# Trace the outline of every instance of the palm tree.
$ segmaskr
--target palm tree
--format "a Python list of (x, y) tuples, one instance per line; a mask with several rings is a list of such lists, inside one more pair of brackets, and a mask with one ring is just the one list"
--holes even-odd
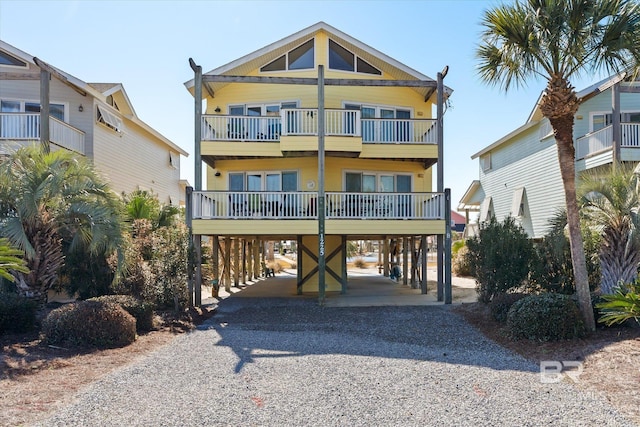
[(630, 166), (621, 166), (610, 170), (608, 174), (601, 175), (596, 173), (584, 174), (581, 178), (580, 190), (584, 197), (583, 213), (589, 222), (597, 228), (602, 236), (602, 241), (599, 254), (602, 275), (600, 289), (603, 294), (613, 294), (621, 283), (633, 283), (638, 275), (638, 266), (640, 262), (640, 217), (638, 213), (640, 206), (640, 176)]
[(618, 72), (631, 69), (635, 72), (640, 65), (640, 7), (635, 0), (518, 0), (512, 4), (499, 6), (484, 13), (482, 40), (476, 51), (479, 62), (479, 75), (486, 83), (498, 85), (507, 92), (513, 85), (524, 85), (531, 79), (542, 77), (547, 81), (545, 93), (540, 103), (541, 112), (550, 122), (555, 134), (561, 175), (564, 186), (572, 261), (579, 304), (587, 327), (593, 331), (595, 327), (590, 298), (577, 201), (575, 179), (575, 152), (573, 144), (573, 122), (580, 102), (570, 80), (587, 71), (599, 71)]
[(38, 145), (20, 149), (0, 163), (0, 233), (16, 247), (24, 251), (30, 273), (17, 273), (19, 288), (26, 294), (32, 295), (43, 303), (46, 299), (46, 292), (57, 284), (59, 268), (64, 264), (63, 239), (67, 242), (70, 251), (86, 251), (92, 253), (111, 253), (117, 249), (121, 241), (119, 200), (87, 160), (65, 150), (47, 152)]

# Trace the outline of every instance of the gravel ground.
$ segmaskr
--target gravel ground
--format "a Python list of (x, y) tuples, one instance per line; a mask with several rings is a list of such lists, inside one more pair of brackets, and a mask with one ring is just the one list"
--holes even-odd
[(633, 426), (599, 396), (580, 392), (568, 382), (542, 384), (537, 366), (489, 341), (445, 306), (407, 307), (319, 308), (315, 300), (229, 298), (221, 302), (216, 316), (192, 333), (178, 337), (170, 344), (137, 363), (113, 373), (82, 392), (73, 403), (39, 425), (50, 426), (224, 426), (256, 425), (371, 426)]

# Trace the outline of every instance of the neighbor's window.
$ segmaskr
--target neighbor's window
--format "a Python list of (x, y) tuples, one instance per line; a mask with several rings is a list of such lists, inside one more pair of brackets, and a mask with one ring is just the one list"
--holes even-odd
[(117, 132), (122, 132), (123, 128), (123, 124), (121, 119), (115, 114), (110, 111), (105, 107), (98, 105), (97, 108), (97, 122), (101, 123)]

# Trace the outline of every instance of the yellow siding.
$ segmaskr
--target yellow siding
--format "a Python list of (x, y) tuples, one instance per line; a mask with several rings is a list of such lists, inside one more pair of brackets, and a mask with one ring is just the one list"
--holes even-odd
[(255, 220), (247, 220), (228, 219), (224, 220), (193, 220), (193, 234), (212, 235), (246, 236), (277, 235), (293, 236), (307, 234), (317, 234), (318, 230), (318, 224), (316, 220), (267, 220), (263, 219)]
[(445, 230), (445, 225), (443, 220), (326, 220), (326, 234), (345, 235), (371, 236), (382, 235), (406, 235), (429, 234), (443, 234)]
[[(232, 105), (251, 103), (262, 103), (282, 101), (298, 101), (300, 107), (315, 108), (318, 104), (318, 90), (316, 86), (265, 84), (251, 84), (233, 83), (226, 86), (215, 94), (215, 99), (207, 98), (206, 114), (215, 114), (216, 107), (220, 107), (223, 115), (227, 113), (227, 106)], [(344, 102), (352, 102), (410, 108), (414, 110), (414, 117), (427, 119), (432, 117), (432, 101), (425, 102), (421, 95), (410, 88), (381, 87), (325, 86), (325, 108), (342, 108)], [(394, 77), (384, 72), (384, 76), (366, 75), (328, 69), (328, 37), (326, 33), (321, 32), (316, 35), (315, 52), (317, 64), (323, 64), (325, 68), (325, 78), (372, 79), (381, 79), (392, 80)], [(254, 76), (291, 77), (317, 77), (317, 69), (310, 70), (262, 73), (257, 68), (247, 75)]]
[[(345, 171), (367, 171), (375, 173), (383, 172), (396, 173), (413, 173), (413, 192), (432, 192), (431, 168), (424, 170), (422, 164), (417, 162), (407, 162), (378, 159), (336, 158), (337, 157), (325, 158), (325, 191), (343, 191), (343, 179)], [(317, 184), (317, 157), (305, 157), (299, 158), (224, 160), (216, 160), (216, 168), (222, 175), (216, 178), (211, 168), (207, 169), (207, 190), (228, 190), (228, 172), (267, 171), (295, 170), (299, 171), (299, 180), (298, 187), (300, 191), (307, 191), (306, 184), (310, 180)]]

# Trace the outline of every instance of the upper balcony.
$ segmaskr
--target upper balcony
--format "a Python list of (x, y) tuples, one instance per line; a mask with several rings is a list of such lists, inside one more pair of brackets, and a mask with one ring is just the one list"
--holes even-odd
[[(432, 119), (368, 118), (363, 118), (360, 110), (336, 109), (326, 109), (324, 129), (326, 152), (351, 152), (362, 157), (395, 158), (437, 158), (437, 121)], [(318, 122), (318, 110), (311, 108), (283, 109), (279, 114), (271, 116), (202, 115), (201, 140), (216, 143), (203, 151), (203, 155), (237, 155), (243, 146), (254, 155), (260, 153), (282, 156), (283, 152), (317, 151)], [(252, 144), (272, 144), (270, 148), (252, 146)], [(388, 150), (391, 144), (395, 145), (393, 150)]]
[[(593, 156), (611, 151), (613, 143), (613, 128), (611, 125), (577, 139), (575, 148), (576, 150), (576, 160), (583, 160)], [(640, 123), (621, 123), (621, 136), (620, 147), (636, 149), (640, 148)], [(638, 155), (640, 155), (640, 150), (638, 150)]]
[[(40, 138), (40, 113), (0, 113), (0, 141), (38, 141)], [(50, 142), (56, 145), (83, 155), (85, 154), (85, 136), (84, 132), (62, 121), (50, 116)]]

